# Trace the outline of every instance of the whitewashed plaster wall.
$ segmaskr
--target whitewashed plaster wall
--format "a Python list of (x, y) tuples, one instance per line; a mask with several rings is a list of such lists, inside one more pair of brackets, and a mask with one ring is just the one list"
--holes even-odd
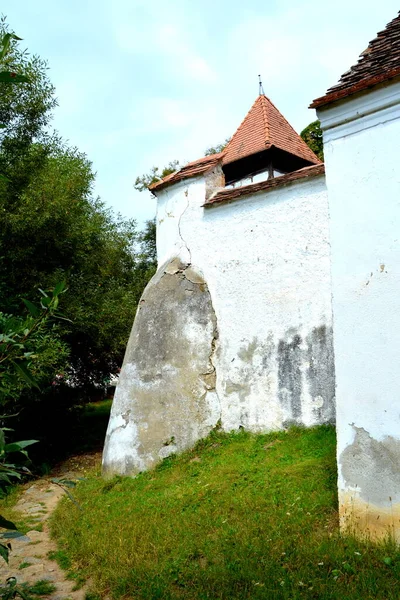
[(331, 321), (330, 254), (328, 230), (327, 194), (323, 175), (218, 206), (205, 208), (205, 177), (183, 181), (158, 193), (157, 248), (159, 265), (175, 256), (201, 270), (210, 292), (216, 317), (219, 337), (213, 362), (216, 368), (216, 388), (220, 403), (222, 427), (228, 431), (242, 426), (253, 431), (277, 430), (294, 422), (310, 425), (334, 420), (334, 375)]
[(334, 332), (336, 378), (339, 487), (339, 496), (342, 527), (379, 537), (392, 533), (400, 541), (400, 250), (400, 83), (396, 82), (318, 112), (324, 132), (324, 146), (331, 226)]

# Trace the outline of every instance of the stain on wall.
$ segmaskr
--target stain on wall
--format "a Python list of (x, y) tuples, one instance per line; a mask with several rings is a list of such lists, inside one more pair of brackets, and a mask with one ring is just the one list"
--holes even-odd
[(315, 418), (317, 422), (334, 424), (336, 419), (335, 400), (335, 378), (334, 359), (333, 336), (332, 328), (323, 325), (313, 329), (310, 334), (306, 337), (308, 365), (306, 373), (309, 392), (313, 400), (313, 410)]
[[(323, 325), (312, 329), (305, 339), (293, 328), (288, 329), (284, 337), (278, 343), (277, 351), (278, 355), (278, 392), (279, 400), (284, 411), (287, 416), (284, 421), (284, 426), (304, 423), (304, 412), (312, 411), (312, 423), (335, 423), (335, 376), (332, 328)], [(309, 397), (311, 406), (304, 407), (304, 402), (308, 402)]]
[(173, 453), (193, 446), (197, 440), (207, 435), (220, 417), (219, 399), (215, 390), (216, 377), (213, 359), (218, 335), (216, 319), (208, 287), (201, 274), (193, 267), (174, 259), (159, 270), (147, 287), (141, 299), (129, 341), (114, 400), (107, 433), (103, 458), (103, 471), (107, 476), (115, 473), (131, 475), (151, 467), (161, 459)]
[(281, 339), (278, 344), (278, 376), (279, 388), (278, 395), (280, 402), (286, 413), (290, 415), (285, 422), (285, 426), (295, 423), (300, 423), (302, 414), (301, 398), (302, 388), (302, 375), (301, 371), (302, 359), (302, 351), (301, 346), (302, 340), (299, 334), (293, 329), (289, 329), (286, 334), (284, 339)]
[[(400, 530), (400, 440), (387, 436), (379, 441), (373, 438), (364, 428), (353, 425), (355, 435), (353, 443), (345, 448), (339, 458), (339, 468), (346, 487), (339, 495), (341, 523), (344, 528), (359, 531), (374, 538), (381, 538)], [(400, 533), (396, 535), (399, 541)]]
[[(332, 328), (323, 325), (312, 329), (306, 336), (301, 330), (291, 327), (280, 337), (275, 336), (271, 330), (266, 339), (255, 337), (243, 343), (236, 355), (230, 359), (225, 356), (219, 375), (222, 390), (220, 396), (223, 407), (222, 425), (227, 430), (241, 426), (254, 431), (263, 431), (285, 428), (295, 424), (308, 426), (323, 423), (335, 423), (335, 392), (334, 359), (332, 347)], [(220, 350), (224, 349), (223, 339)]]
[(345, 448), (339, 459), (342, 475), (347, 486), (358, 489), (359, 496), (364, 500), (376, 505), (389, 507), (394, 503), (400, 502), (400, 440), (388, 436), (379, 441), (373, 438), (364, 428), (353, 426), (355, 437), (353, 443)]

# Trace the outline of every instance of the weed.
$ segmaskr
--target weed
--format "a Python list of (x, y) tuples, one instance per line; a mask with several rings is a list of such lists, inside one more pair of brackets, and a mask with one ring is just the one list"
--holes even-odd
[(26, 568), (33, 565), (31, 564), (33, 563), (27, 562), (29, 561), (25, 561), (21, 563), (18, 568), (19, 568), (19, 570), (25, 569)]
[(61, 550), (57, 551), (49, 551), (47, 555), (48, 558), (57, 562), (58, 565), (64, 570), (68, 571), (71, 567), (71, 560), (65, 551)]
[(47, 557), (51, 560), (55, 560), (62, 569), (67, 572), (66, 578), (75, 581), (73, 591), (75, 591), (82, 588), (86, 580), (84, 576), (79, 572), (75, 571), (72, 566), (72, 562), (66, 551), (62, 550), (56, 551), (48, 551)]
[(56, 590), (56, 586), (50, 582), (46, 580), (40, 580), (28, 588), (29, 593), (36, 595), (42, 596), (51, 594), (52, 593)]

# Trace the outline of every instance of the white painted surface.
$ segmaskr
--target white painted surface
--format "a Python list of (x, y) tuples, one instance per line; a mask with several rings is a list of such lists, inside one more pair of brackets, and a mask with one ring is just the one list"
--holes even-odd
[[(217, 391), (221, 405), (221, 418), (224, 429), (229, 430), (242, 426), (253, 431), (279, 429), (291, 420), (291, 412), (285, 404), (285, 392), (290, 403), (290, 393), (279, 380), (282, 368), (279, 357), (280, 344), (289, 344), (298, 335), (301, 339), (298, 351), (301, 355), (299, 367), (301, 412), (298, 422), (310, 425), (326, 420), (321, 411), (322, 397), (309, 389), (310, 356), (307, 352), (307, 339), (316, 328), (326, 327), (329, 332), (331, 325), (330, 253), (328, 237), (327, 196), (324, 179), (320, 176), (212, 208), (203, 208), (205, 197), (204, 177), (200, 177), (179, 183), (159, 193), (157, 219), (157, 246), (159, 265), (176, 254), (202, 271), (209, 287), (218, 324), (219, 338), (214, 362), (217, 370)], [(333, 363), (330, 373), (333, 378)]]
[[(226, 188), (236, 188), (241, 187), (255, 183), (258, 183), (269, 179), (269, 170), (264, 170), (266, 171), (261, 172), (249, 177), (246, 177), (237, 181), (232, 184), (226, 185)], [(278, 177), (285, 174), (275, 169), (274, 172), (274, 177)]]
[[(342, 452), (354, 442), (356, 428), (362, 428), (375, 440), (380, 442), (389, 436), (400, 440), (400, 168), (400, 83), (393, 83), (319, 112), (324, 133), (326, 172), (331, 222), (334, 337), (337, 391), (337, 411), (339, 490), (341, 495), (354, 491), (355, 486), (345, 482), (341, 461)], [(382, 488), (382, 504), (387, 501), (400, 502), (400, 490), (394, 488), (389, 476)], [(368, 499), (368, 488), (363, 494)]]

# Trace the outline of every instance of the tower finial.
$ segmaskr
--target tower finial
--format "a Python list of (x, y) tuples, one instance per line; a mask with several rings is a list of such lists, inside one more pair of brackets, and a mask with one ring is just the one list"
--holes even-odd
[(261, 77), (260, 73), (258, 76), (259, 80), (259, 95), (265, 95), (264, 92), (263, 86), (261, 78)]

